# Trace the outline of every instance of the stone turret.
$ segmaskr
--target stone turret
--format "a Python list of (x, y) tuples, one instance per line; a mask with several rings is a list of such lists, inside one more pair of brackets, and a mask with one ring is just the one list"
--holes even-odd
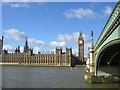
[(16, 47), (15, 53), (20, 53), (20, 47), (19, 45), (17, 49)]
[(26, 39), (24, 47), (24, 52), (27, 53), (29, 47), (28, 47), (27, 36)]
[(66, 46), (66, 56), (67, 66), (69, 63), (69, 66), (71, 66), (72, 54), (72, 48), (69, 48), (69, 50)]
[(31, 56), (33, 55), (33, 50), (32, 49), (28, 49), (27, 54)]
[(2, 55), (4, 55), (8, 53), (8, 51), (4, 49), (2, 52)]
[(61, 47), (59, 48), (56, 47), (56, 55), (61, 55), (62, 53), (62, 48)]
[(72, 48), (68, 49), (66, 46), (66, 54), (68, 55), (72, 55)]

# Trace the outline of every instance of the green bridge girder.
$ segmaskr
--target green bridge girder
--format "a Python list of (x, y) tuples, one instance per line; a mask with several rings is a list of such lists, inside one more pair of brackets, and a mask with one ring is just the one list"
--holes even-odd
[[(95, 53), (94, 54), (95, 54), (95, 75), (97, 75), (98, 67), (99, 67), (100, 61), (104, 60), (103, 62), (107, 62), (107, 61), (105, 61), (105, 59), (103, 59), (101, 57), (103, 57), (103, 56), (105, 57), (104, 55), (107, 55), (106, 53), (109, 53), (110, 52), (110, 50), (112, 50), (112, 48), (115, 48), (115, 47), (113, 47), (107, 51), (107, 50), (109, 47), (114, 46), (116, 45), (117, 47), (116, 50), (118, 50), (118, 51), (115, 51), (119, 53), (119, 47), (118, 46), (120, 45), (120, 1), (118, 1), (113, 11), (111, 14), (103, 30), (101, 33), (95, 45), (94, 51), (95, 50)], [(112, 55), (115, 54), (115, 52), (112, 54), (112, 51), (111, 51), (111, 54), (108, 55)], [(118, 62), (120, 64), (119, 60), (120, 61), (120, 57)], [(101, 54), (105, 54), (101, 56)], [(114, 51), (114, 49), (113, 50)], [(106, 52), (105, 51), (106, 50)], [(109, 51), (109, 52), (108, 52)]]

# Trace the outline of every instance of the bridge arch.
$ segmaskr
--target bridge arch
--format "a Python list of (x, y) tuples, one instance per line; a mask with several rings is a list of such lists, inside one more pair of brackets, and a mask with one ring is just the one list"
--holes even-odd
[(97, 57), (96, 61), (97, 59), (96, 66), (96, 75), (99, 75), (98, 71), (102, 71), (109, 74), (120, 77), (120, 71), (119, 73), (120, 67), (120, 38), (113, 40), (104, 45), (101, 49), (97, 56)]

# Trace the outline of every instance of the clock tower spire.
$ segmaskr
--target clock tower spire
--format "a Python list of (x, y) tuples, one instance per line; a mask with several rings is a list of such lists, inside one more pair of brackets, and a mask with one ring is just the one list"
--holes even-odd
[(78, 60), (82, 62), (84, 61), (84, 40), (82, 32), (80, 31), (78, 39)]

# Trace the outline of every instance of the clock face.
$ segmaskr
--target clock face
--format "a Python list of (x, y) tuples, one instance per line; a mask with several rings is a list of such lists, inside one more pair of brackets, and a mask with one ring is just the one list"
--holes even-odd
[(82, 43), (82, 41), (78, 42), (81, 43)]

